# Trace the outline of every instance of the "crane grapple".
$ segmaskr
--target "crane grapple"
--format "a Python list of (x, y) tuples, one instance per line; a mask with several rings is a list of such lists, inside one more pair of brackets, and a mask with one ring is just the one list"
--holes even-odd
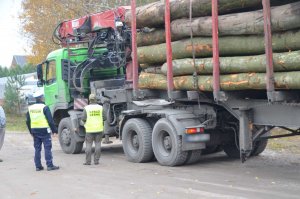
[(61, 45), (65, 47), (68, 42), (73, 44), (80, 43), (84, 41), (88, 41), (95, 36), (97, 32), (101, 32), (101, 30), (110, 29), (115, 29), (119, 27), (117, 26), (122, 26), (123, 21), (124, 23), (125, 12), (131, 8), (127, 6), (123, 6), (118, 8), (97, 13), (89, 15), (84, 16), (80, 18), (64, 21), (59, 24), (56, 29), (53, 36), (58, 39)]
[[(81, 94), (88, 90), (84, 87), (84, 78), (88, 75), (90, 79), (100, 79), (103, 77), (97, 77), (95, 70), (106, 70), (110, 68), (112, 70), (117, 70), (118, 78), (120, 75), (120, 69), (126, 67), (127, 60), (130, 56), (130, 39), (131, 37), (130, 30), (124, 22), (125, 12), (131, 9), (129, 7), (124, 6), (114, 9), (108, 10), (94, 14), (84, 16), (80, 18), (64, 21), (59, 24), (54, 31), (53, 36), (58, 43), (63, 47), (69, 48), (72, 47), (74, 48), (83, 47), (87, 48), (87, 52), (86, 59), (79, 63), (71, 63), (71, 59), (67, 67), (69, 72), (68, 78), (69, 86), (75, 89), (75, 93)], [(102, 49), (102, 53), (97, 53), (100, 47)], [(72, 49), (67, 52), (71, 52), (69, 57), (72, 57)]]

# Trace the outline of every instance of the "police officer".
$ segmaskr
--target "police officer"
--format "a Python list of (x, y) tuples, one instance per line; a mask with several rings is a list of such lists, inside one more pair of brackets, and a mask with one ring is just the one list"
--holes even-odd
[(53, 134), (57, 134), (57, 129), (55, 125), (49, 109), (44, 103), (44, 97), (42, 91), (38, 91), (34, 93), (35, 100), (36, 98), (36, 103), (28, 107), (28, 111), (26, 115), (26, 122), (28, 129), (34, 140), (34, 144), (35, 152), (34, 160), (36, 169), (36, 171), (40, 171), (44, 169), (41, 163), (41, 155), (42, 143), (44, 146), (45, 154), (45, 158), (48, 171), (60, 169), (58, 166), (53, 165), (52, 158), (53, 160), (51, 148), (52, 150), (51, 130)]
[(91, 161), (92, 149), (93, 142), (95, 142), (95, 146), (94, 163), (96, 165), (98, 165), (101, 154), (101, 144), (103, 128), (103, 123), (104, 117), (103, 110), (102, 106), (96, 103), (96, 98), (94, 94), (90, 94), (89, 99), (89, 105), (87, 105), (84, 109), (82, 119), (85, 128), (86, 134), (85, 139), (86, 145), (86, 149), (85, 151), (86, 155), (86, 159), (84, 165), (91, 165)]

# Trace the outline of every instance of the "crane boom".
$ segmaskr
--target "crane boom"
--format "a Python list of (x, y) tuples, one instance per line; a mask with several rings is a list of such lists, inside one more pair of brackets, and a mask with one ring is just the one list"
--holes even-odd
[(115, 9), (105, 11), (89, 15), (84, 16), (80, 18), (64, 21), (59, 24), (55, 30), (53, 35), (59, 42), (63, 47), (66, 47), (67, 43), (76, 44), (89, 41), (96, 36), (95, 32), (99, 32), (104, 29), (116, 29), (118, 25), (122, 25), (124, 21), (126, 11), (130, 10), (130, 6), (122, 6)]

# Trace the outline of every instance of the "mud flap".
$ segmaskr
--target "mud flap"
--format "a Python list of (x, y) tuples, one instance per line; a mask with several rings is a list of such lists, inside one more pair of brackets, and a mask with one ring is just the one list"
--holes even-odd
[(240, 151), (240, 155), (242, 163), (244, 163), (251, 154), (253, 147), (252, 135), (252, 131), (251, 127), (252, 125), (250, 117), (251, 110), (246, 110), (240, 109), (239, 114), (239, 137)]
[(71, 125), (73, 129), (76, 129), (75, 134), (76, 142), (83, 142), (85, 139), (85, 132), (84, 127), (80, 126), (80, 122), (82, 111), (75, 111), (71, 110), (73, 111), (68, 111), (69, 115), (70, 115)]

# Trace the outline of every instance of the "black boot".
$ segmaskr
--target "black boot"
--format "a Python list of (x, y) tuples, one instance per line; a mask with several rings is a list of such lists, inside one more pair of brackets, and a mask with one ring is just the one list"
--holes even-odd
[(44, 170), (44, 167), (42, 165), (41, 167), (38, 167), (37, 166), (36, 171), (40, 171)]
[(48, 171), (57, 170), (59, 169), (59, 166), (54, 166), (54, 165), (51, 167), (47, 167), (47, 169)]

